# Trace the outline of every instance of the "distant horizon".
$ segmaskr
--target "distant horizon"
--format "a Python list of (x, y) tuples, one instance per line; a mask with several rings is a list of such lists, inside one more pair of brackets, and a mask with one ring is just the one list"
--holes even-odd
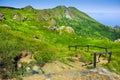
[(38, 9), (46, 9), (53, 8), (57, 6), (75, 7), (76, 8), (81, 11), (85, 13), (96, 20), (97, 21), (105, 25), (113, 27), (117, 25), (119, 25), (120, 27), (120, 1), (118, 0), (104, 0), (106, 1), (102, 0), (99, 1), (95, 0), (90, 0), (92, 1), (86, 0), (74, 0), (76, 1), (70, 0), (44, 0), (45, 1), (41, 0), (43, 1), (36, 0), (32, 1), (34, 0), (10, 0), (12, 1), (6, 0), (0, 0), (0, 6), (5, 6), (17, 8), (22, 8), (26, 6), (31, 5), (33, 8)]

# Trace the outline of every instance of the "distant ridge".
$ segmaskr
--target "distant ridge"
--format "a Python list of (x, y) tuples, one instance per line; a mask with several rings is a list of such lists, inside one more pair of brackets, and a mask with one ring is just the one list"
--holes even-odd
[(15, 9), (21, 9), (19, 8), (12, 7), (6, 6), (0, 6), (0, 8), (4, 8)]

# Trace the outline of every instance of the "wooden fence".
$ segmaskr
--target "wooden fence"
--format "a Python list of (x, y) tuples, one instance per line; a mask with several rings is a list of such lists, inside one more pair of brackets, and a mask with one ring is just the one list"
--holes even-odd
[(97, 54), (98, 56), (98, 60), (100, 63), (100, 57), (104, 54), (108, 54), (109, 55), (108, 59), (108, 63), (110, 63), (111, 59), (112, 53), (111, 51), (108, 51), (108, 48), (99, 46), (89, 45), (82, 46), (78, 45), (70, 46), (69, 44), (68, 48), (70, 51), (72, 47), (73, 48), (76, 50), (79, 48), (77, 47), (86, 47), (87, 48), (87, 52), (89, 52), (91, 46), (92, 47), (103, 49), (106, 51), (104, 52), (96, 52), (92, 53), (93, 57), (93, 63), (89, 63), (82, 66), (85, 66), (91, 64), (93, 64), (94, 68), (96, 68), (96, 64), (98, 63), (97, 60)]

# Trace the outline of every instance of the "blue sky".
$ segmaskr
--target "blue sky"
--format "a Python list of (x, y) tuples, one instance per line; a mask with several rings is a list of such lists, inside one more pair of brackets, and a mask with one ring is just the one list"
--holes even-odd
[(34, 8), (41, 9), (51, 8), (55, 7), (59, 5), (64, 5), (68, 7), (71, 6), (75, 7), (80, 10), (86, 13), (98, 21), (106, 25), (112, 26), (119, 25), (120, 25), (120, 0), (0, 0), (0, 6), (8, 6), (15, 7), (19, 8), (24, 7), (28, 5), (30, 5), (34, 7)]

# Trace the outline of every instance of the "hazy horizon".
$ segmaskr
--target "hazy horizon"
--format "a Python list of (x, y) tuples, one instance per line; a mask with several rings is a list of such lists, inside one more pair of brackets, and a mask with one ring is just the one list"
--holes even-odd
[(63, 5), (68, 7), (70, 6), (74, 7), (87, 14), (98, 21), (99, 22), (105, 25), (111, 26), (120, 25), (120, 1), (118, 0), (104, 0), (106, 1), (102, 0), (99, 1), (95, 0), (90, 0), (92, 1), (86, 0), (73, 0), (75, 1), (71, 0), (46, 0), (42, 1), (36, 0), (32, 1), (34, 0), (10, 0), (12, 1), (6, 0), (0, 0), (0, 6), (8, 6), (17, 8), (21, 8), (26, 6), (29, 5), (33, 6), (36, 9), (42, 9), (53, 8), (57, 6)]

